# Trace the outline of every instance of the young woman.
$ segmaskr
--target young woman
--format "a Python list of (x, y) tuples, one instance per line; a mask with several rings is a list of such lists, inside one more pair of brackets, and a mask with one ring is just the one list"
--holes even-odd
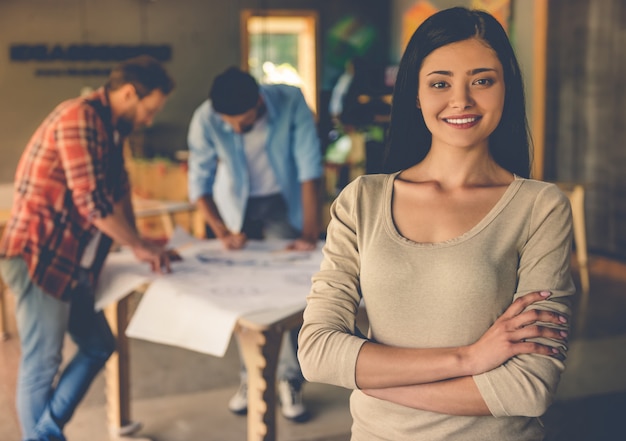
[[(530, 159), (521, 73), (506, 34), (492, 15), (455, 7), (433, 15), (416, 30), (403, 56), (394, 93), (388, 159), (389, 174), (364, 176), (347, 186), (333, 205), (321, 269), (314, 278), (299, 339), (299, 356), (305, 378), (355, 389), (351, 397), (352, 441), (399, 440), (543, 440), (540, 417), (550, 404), (564, 366), (570, 311), (568, 297), (575, 293), (570, 274), (571, 218), (568, 200), (554, 185), (529, 179)], [(360, 301), (364, 300), (370, 325), (367, 339), (356, 330), (355, 319)]]

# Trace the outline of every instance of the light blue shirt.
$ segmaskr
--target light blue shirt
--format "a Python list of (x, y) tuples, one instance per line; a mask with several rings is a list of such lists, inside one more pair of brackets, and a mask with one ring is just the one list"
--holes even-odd
[[(250, 192), (250, 185), (242, 134), (238, 134), (213, 110), (210, 100), (206, 100), (197, 108), (192, 117), (188, 131), (189, 163), (188, 183), (190, 200), (194, 202), (204, 195), (212, 195), (225, 225), (232, 231), (237, 232), (242, 228), (246, 205)], [(322, 161), (319, 140), (313, 116), (299, 88), (285, 85), (260, 85), (260, 92), (267, 109), (269, 131), (267, 145), (269, 161), (287, 205), (289, 221), (296, 229), (301, 230), (303, 225), (301, 192), (301, 183), (322, 177)]]

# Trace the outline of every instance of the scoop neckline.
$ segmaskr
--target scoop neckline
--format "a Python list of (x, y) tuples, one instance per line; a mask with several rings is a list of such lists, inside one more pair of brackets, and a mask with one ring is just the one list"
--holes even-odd
[(403, 244), (420, 248), (442, 248), (456, 245), (464, 242), (475, 236), (487, 227), (500, 213), (510, 202), (521, 186), (525, 179), (514, 174), (514, 179), (508, 186), (504, 193), (487, 214), (475, 225), (463, 234), (447, 240), (439, 242), (416, 242), (403, 236), (397, 229), (393, 220), (392, 211), (393, 185), (397, 177), (403, 171), (399, 171), (388, 176), (385, 187), (385, 196), (383, 200), (384, 223), (387, 230), (391, 237)]

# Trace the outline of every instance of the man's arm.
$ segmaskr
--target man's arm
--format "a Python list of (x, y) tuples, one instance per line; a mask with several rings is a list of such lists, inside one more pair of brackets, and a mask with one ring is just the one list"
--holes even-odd
[(238, 249), (244, 246), (246, 239), (244, 234), (231, 232), (224, 223), (212, 195), (213, 186), (218, 165), (218, 155), (208, 130), (211, 112), (209, 102), (205, 101), (193, 114), (189, 127), (187, 139), (189, 149), (188, 168), (188, 190), (190, 200), (195, 203), (204, 220), (222, 243), (226, 249)]
[(239, 249), (243, 247), (246, 241), (246, 236), (242, 233), (233, 233), (227, 228), (211, 195), (205, 194), (196, 201), (196, 205), (198, 208), (204, 219), (216, 236), (222, 243), (226, 249)]
[(319, 235), (320, 230), (319, 211), (319, 179), (313, 179), (301, 183), (301, 193), (303, 213), (303, 225), (300, 238), (291, 244), (288, 249), (301, 250), (310, 250), (315, 248)]
[(320, 208), (319, 185), (322, 174), (322, 161), (320, 143), (313, 115), (300, 90), (298, 90), (293, 109), (293, 125), (294, 129), (293, 152), (299, 180), (301, 184), (302, 217), (303, 221), (301, 235), (297, 241), (290, 245), (290, 249), (305, 250), (314, 249), (319, 236), (320, 228)]
[(137, 229), (135, 216), (131, 198), (130, 193), (128, 193), (120, 199), (117, 204), (127, 222), (137, 234), (139, 234)]
[(114, 204), (112, 213), (102, 218), (96, 218), (92, 221), (96, 228), (119, 244), (129, 246), (138, 260), (150, 263), (154, 271), (160, 273), (164, 270), (170, 272), (170, 263), (169, 258), (166, 252), (163, 248), (150, 243), (142, 239), (136, 229), (130, 196), (126, 196)]

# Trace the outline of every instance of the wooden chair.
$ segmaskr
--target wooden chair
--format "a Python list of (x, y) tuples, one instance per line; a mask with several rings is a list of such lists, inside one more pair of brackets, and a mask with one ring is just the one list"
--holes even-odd
[(588, 263), (588, 256), (586, 234), (586, 229), (584, 205), (585, 201), (585, 191), (583, 186), (579, 184), (575, 184), (568, 187), (561, 188), (568, 197), (572, 208), (575, 251), (580, 273), (581, 291), (584, 297), (588, 296), (590, 289), (590, 281)]
[(577, 317), (577, 326), (578, 331), (583, 331), (586, 326), (586, 320), (590, 288), (590, 280), (588, 262), (585, 216), (584, 206), (585, 202), (585, 190), (583, 185), (579, 184), (573, 184), (557, 183), (560, 189), (566, 194), (570, 201), (572, 211), (574, 235), (574, 241), (576, 258), (578, 265), (581, 286), (580, 299)]

